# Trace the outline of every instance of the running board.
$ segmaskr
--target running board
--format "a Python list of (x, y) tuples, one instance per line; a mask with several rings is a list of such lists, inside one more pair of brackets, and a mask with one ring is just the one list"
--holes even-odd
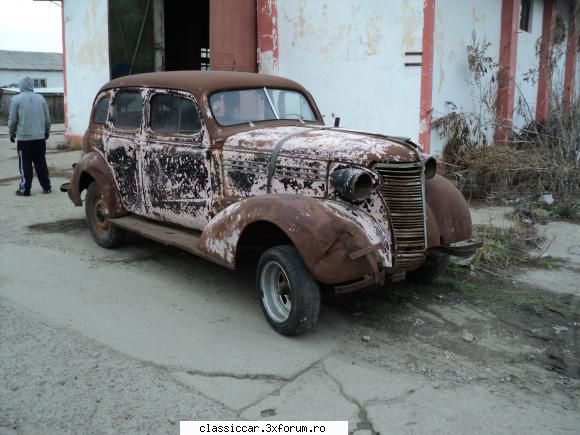
[(118, 218), (110, 218), (109, 221), (116, 226), (168, 246), (172, 246), (202, 257), (208, 257), (198, 249), (201, 233), (174, 228), (166, 225), (156, 223), (140, 217), (132, 216), (127, 216)]

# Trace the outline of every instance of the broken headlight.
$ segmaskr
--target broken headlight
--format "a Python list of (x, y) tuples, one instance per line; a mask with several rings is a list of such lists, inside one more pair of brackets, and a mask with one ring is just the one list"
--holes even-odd
[(333, 172), (330, 177), (331, 184), (339, 195), (344, 198), (351, 201), (358, 202), (366, 200), (372, 192), (375, 185), (375, 181), (370, 173), (363, 169), (350, 167), (348, 168), (338, 169)]

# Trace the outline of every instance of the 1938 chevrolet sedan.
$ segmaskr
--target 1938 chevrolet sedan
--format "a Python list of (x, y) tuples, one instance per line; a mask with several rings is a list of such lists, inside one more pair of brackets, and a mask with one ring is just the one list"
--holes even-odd
[(407, 275), (429, 282), (446, 267), (449, 255), (470, 256), (479, 245), (471, 239), (471, 220), (468, 206), (459, 191), (448, 180), (436, 174), (436, 161), (411, 140), (326, 126), (312, 96), (299, 84), (279, 77), (251, 73), (182, 71), (135, 75), (112, 80), (101, 88), (95, 99), (81, 157), (67, 186), (62, 187), (75, 205), (82, 206), (81, 192), (86, 190), (85, 207), (89, 227), (95, 242), (106, 249), (120, 245), (127, 230), (169, 245), (173, 245), (233, 270), (246, 247), (260, 247), (261, 255), (257, 268), (257, 284), (262, 309), (271, 326), (281, 334), (294, 335), (309, 329), (318, 319), (321, 285), (340, 294), (384, 285), (386, 280), (402, 280)]

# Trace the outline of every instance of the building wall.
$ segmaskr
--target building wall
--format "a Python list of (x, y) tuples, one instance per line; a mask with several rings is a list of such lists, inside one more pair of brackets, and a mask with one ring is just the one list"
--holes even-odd
[[(467, 46), (472, 43), (472, 35), (475, 34), (477, 41), (491, 43), (486, 53), (498, 63), (501, 27), (501, 0), (437, 0), (434, 42), (433, 95), (433, 118), (440, 117), (448, 113), (450, 108), (447, 102), (455, 104), (459, 111), (472, 112), (482, 111), (480, 91), (488, 88), (491, 74), (487, 75), (481, 82), (481, 87), (475, 84), (471, 85), (472, 76), (469, 69), (467, 54)], [(431, 139), (431, 153), (436, 154), (441, 154), (446, 140), (440, 137), (436, 132), (432, 130)], [(490, 137), (494, 131), (489, 131)]]
[(92, 103), (98, 89), (109, 80), (108, 7), (108, 0), (86, 0), (81, 2), (70, 0), (63, 0), (64, 10), (65, 42), (64, 46), (66, 83), (65, 90), (66, 94), (65, 98), (67, 123), (65, 134), (74, 140), (83, 135), (88, 123)]
[(46, 79), (47, 83), (46, 87), (64, 87), (64, 75), (62, 71), (40, 71), (36, 70), (26, 71), (16, 71), (0, 70), (0, 87), (6, 87), (12, 84), (18, 84), (21, 78), (28, 76), (34, 79), (36, 78), (41, 79)]
[(307, 0), (277, 0), (277, 13), (279, 60), (278, 73), (301, 83), (314, 95), (327, 125), (332, 125), (334, 116), (339, 116), (343, 127), (368, 130), (417, 138), (419, 133), (420, 67), (405, 67), (405, 62), (421, 62), (420, 56), (405, 56), (405, 52), (420, 52), (422, 44), (423, 0)]
[[(424, 0), (271, 0), (277, 10), (274, 22), (277, 30), (274, 42), (279, 58), (268, 63), (260, 58), (260, 70), (293, 79), (305, 85), (315, 97), (328, 125), (332, 125), (335, 116), (341, 117), (341, 126), (418, 138), (421, 82), (421, 66), (405, 66), (405, 63), (421, 63), (421, 56), (407, 53), (422, 51), (423, 13)], [(480, 88), (471, 84), (466, 50), (474, 32), (479, 43), (490, 42), (487, 54), (499, 62), (502, 0), (436, 0), (436, 15), (434, 40), (433, 95), (433, 116), (437, 118), (449, 112), (448, 102), (454, 103), (459, 110), (466, 112), (482, 112), (479, 91), (487, 87), (492, 74), (485, 76)], [(68, 113), (67, 135), (81, 136), (85, 131), (93, 98), (99, 87), (109, 79), (108, 0), (89, 0), (82, 2), (64, 1), (66, 85)], [(516, 70), (516, 106), (519, 96), (530, 106), (524, 110), (534, 113), (537, 95), (537, 82), (523, 80), (527, 71), (537, 66), (536, 44), (542, 33), (543, 0), (533, 0), (531, 33), (518, 32), (518, 58)], [(554, 72), (554, 88), (561, 92), (565, 59), (562, 55)], [(434, 130), (431, 134), (431, 152), (441, 154), (444, 140)], [(569, 14), (564, 0), (558, 0), (558, 12), (567, 25)], [(525, 123), (525, 116), (514, 113), (514, 124), (517, 128)], [(580, 66), (575, 77), (580, 95)], [(492, 124), (492, 113), (482, 113)], [(494, 135), (491, 127), (489, 137)]]

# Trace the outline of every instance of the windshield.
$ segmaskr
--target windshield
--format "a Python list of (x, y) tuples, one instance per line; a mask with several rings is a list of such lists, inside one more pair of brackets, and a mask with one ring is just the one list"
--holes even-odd
[(220, 125), (226, 126), (272, 120), (285, 120), (316, 121), (315, 115), (308, 101), (303, 94), (290, 90), (266, 88), (259, 88), (255, 89), (234, 90), (215, 93), (210, 96), (211, 109), (214, 117)]

